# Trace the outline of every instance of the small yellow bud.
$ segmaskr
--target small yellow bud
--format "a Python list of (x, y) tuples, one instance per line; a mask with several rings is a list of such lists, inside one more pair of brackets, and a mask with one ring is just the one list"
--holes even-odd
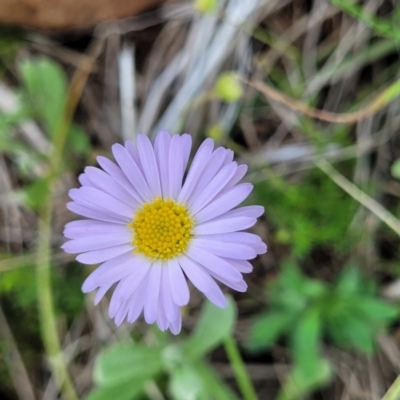
[(219, 77), (216, 83), (215, 88), (215, 93), (217, 97), (226, 102), (233, 102), (238, 100), (243, 94), (243, 90), (238, 80), (236, 73), (232, 72), (223, 72)]

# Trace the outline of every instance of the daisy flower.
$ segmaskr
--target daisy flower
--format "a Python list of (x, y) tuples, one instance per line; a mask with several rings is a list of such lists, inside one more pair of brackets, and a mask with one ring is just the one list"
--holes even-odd
[(96, 158), (101, 168), (87, 167), (79, 179), (82, 186), (78, 189), (71, 189), (69, 195), (73, 201), (67, 204), (69, 210), (86, 218), (68, 223), (63, 234), (69, 239), (62, 247), (67, 253), (79, 253), (76, 260), (84, 264), (101, 264), (85, 281), (82, 288), (84, 293), (96, 290), (95, 303), (100, 301), (108, 290), (115, 286), (109, 305), (109, 314), (119, 326), (125, 319), (132, 324), (143, 312), (146, 322), (150, 324), (156, 322), (161, 330), (170, 329), (172, 333), (179, 334), (181, 327), (181, 307), (187, 305), (190, 296), (187, 279), (212, 302), (219, 307), (225, 307), (227, 302), (216, 280), (237, 291), (244, 292), (247, 287), (242, 275), (253, 270), (249, 260), (266, 251), (266, 246), (257, 235), (241, 231), (253, 226), (264, 210), (262, 206), (250, 206), (235, 208), (251, 193), (252, 185), (248, 183), (238, 184), (247, 171), (247, 165), (239, 165), (233, 161), (233, 151), (221, 147), (214, 149), (214, 140), (206, 139), (196, 153), (186, 176), (185, 172), (191, 149), (191, 136), (187, 134), (170, 136), (167, 131), (161, 131), (156, 137), (154, 147), (147, 136), (143, 134), (138, 135), (136, 146), (128, 140), (125, 145), (115, 144), (112, 149), (116, 163), (102, 156)]

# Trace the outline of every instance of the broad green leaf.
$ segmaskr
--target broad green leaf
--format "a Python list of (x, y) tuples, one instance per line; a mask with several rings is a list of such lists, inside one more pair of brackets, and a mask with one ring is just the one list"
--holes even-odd
[(188, 355), (193, 358), (201, 357), (201, 356), (217, 347), (232, 331), (236, 321), (236, 306), (232, 298), (227, 296), (228, 306), (223, 309), (217, 307), (208, 301), (204, 304), (202, 312), (195, 330), (184, 346), (186, 347)]
[(364, 296), (360, 296), (356, 298), (356, 301), (353, 307), (354, 311), (358, 316), (371, 324), (371, 328), (375, 330), (380, 329), (384, 326), (388, 324), (399, 314), (397, 310), (391, 305), (377, 298), (366, 297)]
[(240, 400), (237, 396), (223, 380), (219, 376), (215, 370), (207, 363), (200, 360), (195, 360), (194, 365), (195, 369), (201, 378), (203, 382), (203, 388), (207, 396), (204, 400)]
[(294, 359), (297, 366), (302, 370), (304, 374), (312, 376), (317, 373), (318, 365), (318, 361), (320, 358), (319, 351), (321, 336), (321, 331), (322, 327), (321, 322), (321, 314), (320, 309), (316, 307), (312, 307), (303, 314), (293, 331), (291, 338)]
[(399, 158), (395, 160), (391, 167), (391, 173), (392, 177), (397, 178), (395, 179), (400, 179), (400, 158)]
[(247, 345), (249, 349), (256, 350), (269, 347), (272, 344), (278, 339), (280, 335), (285, 334), (296, 319), (296, 316), (289, 312), (279, 311), (272, 311), (259, 317), (251, 327), (249, 340)]
[(120, 344), (102, 352), (96, 363), (94, 373), (94, 378), (97, 384), (101, 385), (112, 386), (119, 385), (127, 381), (143, 382), (152, 377), (160, 371), (162, 367), (161, 349), (157, 347), (147, 347), (140, 344)]
[(340, 275), (336, 285), (336, 290), (337, 294), (342, 295), (350, 295), (358, 292), (363, 287), (362, 282), (362, 278), (359, 270), (354, 266), (349, 266), (345, 269), (344, 269)]
[(26, 59), (20, 63), (20, 71), (25, 89), (32, 107), (38, 118), (40, 118), (44, 124), (48, 135), (52, 136), (57, 133), (61, 124), (66, 102), (67, 82), (64, 74), (60, 67), (54, 62), (46, 58), (42, 57), (35, 59)]
[(202, 379), (197, 372), (193, 367), (186, 364), (174, 370), (170, 379), (169, 387), (169, 391), (171, 395), (174, 400), (198, 400), (204, 398), (204, 384)]
[(309, 371), (304, 371), (301, 366), (295, 364), (295, 366), (288, 376), (284, 385), (277, 398), (277, 400), (290, 400), (301, 399), (307, 394), (329, 382), (332, 375), (332, 370), (328, 361), (319, 357), (315, 362), (315, 370), (310, 375)]
[(124, 382), (116, 386), (102, 386), (94, 388), (84, 400), (132, 400), (136, 398), (143, 390), (143, 382), (141, 381), (137, 382), (134, 378), (132, 380)]
[(78, 125), (72, 124), (70, 127), (69, 132), (67, 138), (67, 143), (69, 148), (79, 155), (85, 155), (90, 149), (90, 141), (87, 133), (80, 127)]

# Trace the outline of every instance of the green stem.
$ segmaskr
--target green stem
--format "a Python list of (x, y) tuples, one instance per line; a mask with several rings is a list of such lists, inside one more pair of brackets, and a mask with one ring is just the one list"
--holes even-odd
[(383, 400), (399, 400), (400, 398), (400, 376), (398, 376), (396, 380), (393, 383), (382, 399)]
[(248, 374), (244, 363), (242, 359), (236, 342), (231, 334), (224, 342), (224, 347), (235, 376), (236, 381), (243, 396), (243, 400), (257, 400), (257, 395), (253, 386), (250, 378)]

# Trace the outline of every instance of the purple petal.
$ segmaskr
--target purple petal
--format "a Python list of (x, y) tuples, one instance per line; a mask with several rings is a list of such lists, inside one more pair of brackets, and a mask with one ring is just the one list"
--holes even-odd
[(100, 250), (96, 250), (80, 254), (76, 258), (76, 260), (84, 264), (97, 264), (106, 261), (123, 254), (133, 251), (133, 247), (130, 243), (108, 248)]
[(181, 313), (179, 313), (178, 317), (175, 321), (171, 322), (169, 327), (172, 333), (175, 335), (179, 334), (181, 330), (182, 320)]
[(195, 156), (183, 186), (178, 196), (178, 201), (182, 203), (186, 203), (193, 190), (196, 188), (198, 181), (202, 175), (202, 174), (210, 159), (213, 147), (213, 141), (210, 139), (206, 139), (200, 147)]
[(132, 185), (126, 176), (120, 168), (120, 167), (110, 160), (101, 156), (97, 156), (97, 160), (99, 164), (104, 170), (106, 172), (118, 183), (128, 191), (138, 202), (142, 201), (142, 198), (136, 190)]
[(229, 189), (234, 186), (241, 181), (241, 180), (245, 175), (246, 174), (248, 169), (247, 165), (240, 165), (239, 167), (238, 165), (236, 172), (225, 186), (221, 194), (225, 193)]
[(234, 218), (220, 218), (216, 219), (200, 224), (195, 227), (195, 235), (202, 235), (217, 234), (237, 231), (249, 228), (254, 225), (258, 221), (254, 218), (242, 217), (238, 217)]
[(169, 190), (168, 170), (169, 158), (169, 150), (171, 139), (170, 134), (166, 131), (161, 131), (158, 135), (155, 141), (154, 150), (159, 170), (160, 179), (162, 188), (162, 191), (164, 198), (168, 196)]
[(114, 224), (126, 225), (126, 221), (117, 216), (110, 215), (102, 211), (98, 211), (83, 205), (79, 204), (75, 202), (69, 202), (66, 206), (69, 210), (79, 215), (96, 220), (113, 223)]
[(85, 173), (92, 184), (95, 187), (117, 199), (131, 207), (136, 208), (140, 205), (140, 199), (134, 196), (118, 183), (109, 175), (105, 172), (97, 168), (93, 167), (85, 167)]
[(169, 279), (169, 283), (173, 300), (177, 306), (183, 306), (188, 304), (190, 296), (189, 291), (186, 280), (177, 260), (173, 259), (174, 260), (169, 260), (166, 267), (168, 270)]
[(250, 262), (249, 262), (245, 260), (241, 260), (226, 258), (224, 258), (227, 262), (234, 266), (239, 272), (244, 273), (248, 273), (252, 272), (253, 268), (253, 267)]
[(108, 284), (99, 288), (95, 296), (94, 303), (94, 305), (100, 304), (99, 303), (110, 288), (111, 288), (112, 284)]
[(235, 259), (246, 260), (256, 258), (257, 254), (254, 248), (244, 244), (224, 242), (222, 242), (211, 240), (195, 238), (192, 243), (197, 247), (205, 251), (221, 257), (229, 257)]
[(243, 201), (249, 195), (253, 188), (253, 185), (246, 183), (234, 187), (230, 189), (224, 194), (219, 196), (207, 206), (200, 211), (200, 212), (196, 214), (196, 220), (200, 223), (207, 221), (220, 215), (230, 210), (235, 207)]
[(137, 138), (137, 146), (139, 154), (140, 160), (143, 166), (144, 175), (148, 183), (150, 189), (154, 197), (157, 197), (162, 195), (161, 187), (160, 182), (159, 171), (154, 152), (153, 147), (148, 137), (143, 134), (139, 134)]
[(147, 287), (148, 275), (147, 275), (138, 289), (134, 292), (132, 296), (129, 300), (129, 309), (127, 318), (128, 322), (132, 323), (136, 321), (136, 320), (140, 315), (143, 309), (145, 300)]
[(230, 281), (237, 282), (242, 280), (242, 275), (230, 264), (223, 259), (208, 252), (204, 251), (194, 244), (192, 244), (187, 252), (187, 256), (191, 259), (197, 262), (209, 272), (214, 271), (220, 276), (224, 277)]
[(196, 186), (191, 194), (188, 198), (187, 203), (192, 204), (203, 191), (208, 184), (214, 177), (221, 168), (223, 164), (225, 153), (225, 149), (219, 146), (212, 154), (209, 161), (205, 166), (204, 170), (198, 180)]
[(89, 207), (93, 206), (93, 208), (97, 210), (106, 212), (110, 214), (122, 217), (124, 220), (129, 221), (131, 220), (134, 214), (134, 208), (127, 205), (106, 193), (98, 189), (89, 187), (82, 187), (79, 189), (71, 189), (69, 192), (69, 196), (76, 202), (85, 206)]
[[(131, 253), (125, 253), (109, 260), (101, 265), (92, 272), (85, 281), (82, 287), (82, 291), (86, 293), (94, 290), (98, 287), (105, 285), (111, 284), (111, 285), (118, 281), (123, 277), (129, 275), (129, 270), (126, 268), (120, 268), (121, 263), (123, 265), (135, 256)], [(102, 279), (103, 275), (107, 275), (107, 279)], [(116, 274), (113, 273), (116, 271)]]
[(192, 145), (192, 139), (190, 135), (188, 134), (185, 134), (181, 135), (182, 148), (183, 156), (183, 166), (182, 168), (184, 172), (186, 169), (190, 154)]
[(221, 308), (225, 308), (227, 305), (227, 301), (220, 288), (207, 272), (206, 272), (195, 262), (184, 256), (179, 259), (180, 265), (188, 278), (198, 290), (204, 294), (212, 303)]
[(108, 235), (102, 235), (83, 237), (84, 238), (70, 240), (60, 247), (66, 252), (75, 254), (89, 251), (112, 247), (132, 242), (131, 241), (131, 235), (128, 231), (121, 235), (112, 236)]
[(132, 235), (131, 231), (129, 229), (126, 225), (120, 225), (98, 221), (90, 220), (78, 220), (67, 223), (63, 233), (66, 238), (73, 239), (84, 238), (90, 236), (97, 236), (108, 235), (112, 236), (117, 235), (125, 235), (127, 231)]
[(183, 153), (182, 144), (180, 136), (176, 134), (172, 138), (169, 149), (168, 164), (168, 170), (169, 190), (168, 197), (175, 199), (178, 195), (182, 187), (183, 173), (184, 175), (183, 164), (184, 162), (183, 157)]
[(112, 151), (115, 158), (118, 164), (125, 175), (128, 179), (139, 195), (144, 201), (148, 201), (153, 198), (152, 194), (148, 185), (140, 170), (132, 158), (127, 151), (123, 146), (119, 144), (112, 145)]
[(171, 289), (169, 281), (169, 276), (168, 269), (165, 264), (162, 269), (161, 286), (161, 295), (160, 297), (166, 317), (169, 322), (176, 320), (180, 311), (179, 307), (175, 304), (172, 298)]
[(194, 215), (196, 214), (213, 200), (224, 187), (231, 178), (235, 172), (237, 167), (237, 163), (230, 163), (230, 164), (222, 168), (215, 176), (207, 185), (201, 193), (199, 194), (190, 207), (191, 210)]
[(125, 147), (129, 154), (132, 158), (140, 170), (143, 175), (144, 175), (144, 169), (140, 158), (138, 149), (137, 149), (131, 141), (127, 140), (125, 143)]
[(155, 262), (151, 267), (149, 272), (148, 283), (146, 293), (146, 297), (144, 305), (144, 317), (147, 323), (151, 324), (156, 321), (159, 305), (159, 298), (161, 282), (162, 266), (161, 262)]
[(79, 175), (78, 180), (82, 186), (95, 187), (91, 181), (90, 181), (86, 175), (86, 174), (83, 173)]

